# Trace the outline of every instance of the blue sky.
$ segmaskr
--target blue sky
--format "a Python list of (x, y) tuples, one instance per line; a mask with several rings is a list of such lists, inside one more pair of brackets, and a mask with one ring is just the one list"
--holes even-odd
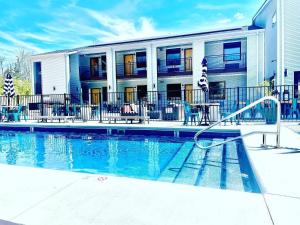
[(252, 17), (262, 4), (264, 0), (163, 0), (0, 0), (1, 7), (0, 12), (0, 56), (4, 56), (7, 58), (12, 58), (17, 50), (22, 48), (33, 53), (38, 53), (60, 49), (71, 48), (99, 43), (128, 39), (133, 39), (152, 36), (156, 36), (168, 34), (193, 32), (246, 25), (250, 25)]

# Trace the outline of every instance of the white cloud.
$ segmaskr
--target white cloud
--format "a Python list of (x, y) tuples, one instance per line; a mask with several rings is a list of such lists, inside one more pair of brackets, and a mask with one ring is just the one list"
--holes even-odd
[(196, 5), (196, 8), (206, 10), (226, 10), (233, 9), (241, 7), (241, 4), (236, 4), (238, 3), (232, 4), (212, 4), (202, 3), (198, 3), (200, 4)]
[(220, 25), (224, 24), (228, 24), (232, 22), (232, 20), (228, 18), (224, 19), (222, 19), (218, 21), (217, 20), (217, 24), (222, 24)]
[(103, 13), (90, 9), (82, 8), (83, 11), (90, 17), (96, 20), (99, 24), (99, 26), (103, 27), (108, 33), (99, 38), (99, 40), (104, 41), (112, 41), (128, 39), (133, 39), (147, 37), (162, 35), (168, 32), (162, 31), (158, 31), (155, 27), (152, 20), (148, 18), (144, 17), (140, 17), (136, 23), (134, 21), (122, 19), (118, 17), (109, 16)]
[(45, 35), (41, 34), (37, 34), (28, 32), (18, 32), (16, 33), (18, 37), (27, 38), (28, 38), (40, 41), (47, 42), (53, 42), (53, 38), (52, 40), (48, 35), (44, 34)]
[(237, 12), (234, 16), (234, 18), (238, 20), (242, 20), (246, 18), (245, 17), (244, 14), (243, 14), (239, 12)]
[(0, 31), (0, 38), (1, 38), (7, 41), (16, 46), (37, 52), (38, 53), (43, 52), (44, 50), (30, 43), (25, 42), (14, 37), (14, 36), (18, 36), (16, 34), (12, 35), (6, 32), (7, 33)]

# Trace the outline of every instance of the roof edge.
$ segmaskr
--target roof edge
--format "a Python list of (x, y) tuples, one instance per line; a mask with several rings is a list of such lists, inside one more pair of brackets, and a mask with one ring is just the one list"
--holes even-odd
[(250, 26), (235, 27), (226, 29), (212, 30), (200, 32), (189, 33), (177, 34), (161, 36), (154, 37), (150, 37), (138, 39), (124, 40), (123, 41), (109, 42), (105, 43), (86, 46), (69, 49), (59, 50), (32, 55), (32, 57), (39, 56), (55, 54), (67, 54), (71, 52), (78, 51), (85, 49), (100, 47), (104, 47), (112, 45), (130, 44), (132, 43), (143, 42), (159, 40), (167, 39), (180, 38), (191, 37), (200, 35), (205, 35), (229, 32), (238, 31), (251, 31), (255, 30), (264, 29), (263, 28), (253, 25), (248, 25)]
[(269, 5), (272, 0), (265, 0), (265, 1), (262, 6), (261, 6), (253, 17), (252, 19), (253, 23), (254, 21), (258, 16), (267, 6), (268, 5)]

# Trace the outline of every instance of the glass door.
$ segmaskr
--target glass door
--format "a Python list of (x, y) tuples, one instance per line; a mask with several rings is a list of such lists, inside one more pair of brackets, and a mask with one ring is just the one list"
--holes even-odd
[(124, 55), (124, 64), (125, 76), (129, 76), (133, 75), (134, 69), (134, 55), (132, 54), (128, 54), (130, 55)]
[(185, 71), (192, 71), (192, 49), (190, 48), (191, 49), (186, 49), (184, 50), (185, 54)]

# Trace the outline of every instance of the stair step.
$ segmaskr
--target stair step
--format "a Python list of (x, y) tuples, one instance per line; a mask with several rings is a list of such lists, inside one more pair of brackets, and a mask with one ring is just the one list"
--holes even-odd
[[(188, 184), (194, 185), (197, 180), (199, 172), (199, 171), (202, 167), (204, 162), (207, 150), (199, 149), (198, 147), (194, 147), (194, 148), (189, 157), (184, 164), (175, 181), (175, 183)], [(212, 144), (211, 140), (204, 140), (200, 142), (202, 143), (201, 144), (205, 146)]]
[(179, 171), (187, 157), (192, 150), (194, 146), (194, 142), (185, 142), (174, 157), (169, 163), (167, 166), (161, 174), (158, 180), (158, 181), (173, 182), (176, 177), (177, 176)]
[(244, 190), (243, 181), (241, 176), (241, 172), (239, 162), (237, 151), (237, 147), (236, 142), (230, 142), (226, 144), (226, 155), (225, 159), (226, 169), (226, 189), (237, 190)]
[[(203, 163), (204, 163), (204, 165), (202, 171), (199, 171), (199, 176), (196, 185), (198, 186), (214, 188), (220, 188), (221, 186), (222, 174), (222, 165), (223, 153), (224, 145), (220, 145), (209, 149)], [(213, 139), (213, 143), (211, 144), (215, 144), (224, 141), (224, 139)]]

